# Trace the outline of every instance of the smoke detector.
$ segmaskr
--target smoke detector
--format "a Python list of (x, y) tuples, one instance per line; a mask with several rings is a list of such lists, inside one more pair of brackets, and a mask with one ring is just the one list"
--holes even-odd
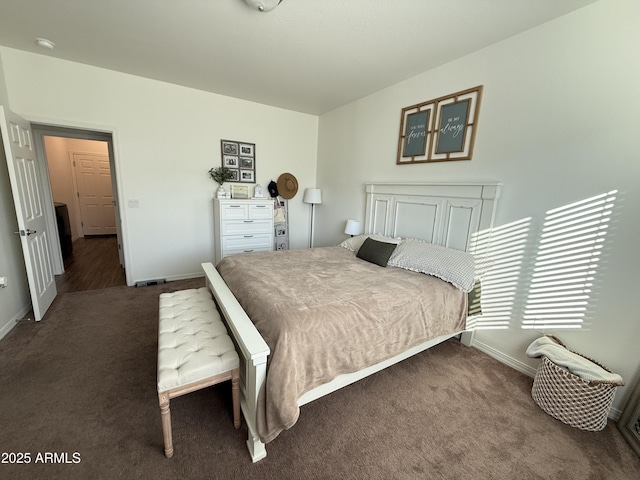
[(40, 37), (36, 37), (38, 38), (35, 38), (35, 42), (38, 46), (49, 49), (53, 49), (56, 45), (51, 41), (45, 38)]
[(272, 10), (280, 4), (282, 0), (245, 0), (246, 3), (252, 8), (261, 12), (268, 12)]

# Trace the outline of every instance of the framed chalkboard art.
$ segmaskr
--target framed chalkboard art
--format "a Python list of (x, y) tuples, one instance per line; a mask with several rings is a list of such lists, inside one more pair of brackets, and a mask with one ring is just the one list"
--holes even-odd
[(431, 162), (462, 160), (470, 160), (472, 156), (483, 86), (478, 86), (473, 88), (408, 107), (402, 109), (397, 157), (396, 163), (401, 165)]

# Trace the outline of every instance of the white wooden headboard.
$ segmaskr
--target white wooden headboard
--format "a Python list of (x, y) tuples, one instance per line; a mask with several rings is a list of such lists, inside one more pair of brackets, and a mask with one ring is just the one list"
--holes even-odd
[(366, 184), (366, 205), (365, 232), (397, 237), (411, 237), (459, 250), (468, 251), (470, 236), (481, 230), (489, 229), (492, 225), (495, 210), (501, 187), (499, 182), (475, 183), (392, 184)]

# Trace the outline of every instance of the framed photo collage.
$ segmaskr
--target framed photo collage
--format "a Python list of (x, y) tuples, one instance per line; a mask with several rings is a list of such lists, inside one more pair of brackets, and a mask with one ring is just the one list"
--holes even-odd
[(222, 166), (229, 168), (235, 176), (229, 182), (248, 183), (255, 183), (255, 144), (243, 142), (226, 140), (221, 140), (221, 146)]

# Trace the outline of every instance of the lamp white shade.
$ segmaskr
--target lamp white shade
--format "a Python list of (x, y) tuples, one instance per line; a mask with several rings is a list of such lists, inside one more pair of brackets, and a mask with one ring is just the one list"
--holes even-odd
[(360, 222), (356, 220), (349, 219), (347, 221), (344, 233), (350, 235), (359, 235), (360, 233)]
[(321, 190), (317, 188), (306, 188), (304, 193), (303, 202), (310, 204), (322, 204), (322, 199)]

